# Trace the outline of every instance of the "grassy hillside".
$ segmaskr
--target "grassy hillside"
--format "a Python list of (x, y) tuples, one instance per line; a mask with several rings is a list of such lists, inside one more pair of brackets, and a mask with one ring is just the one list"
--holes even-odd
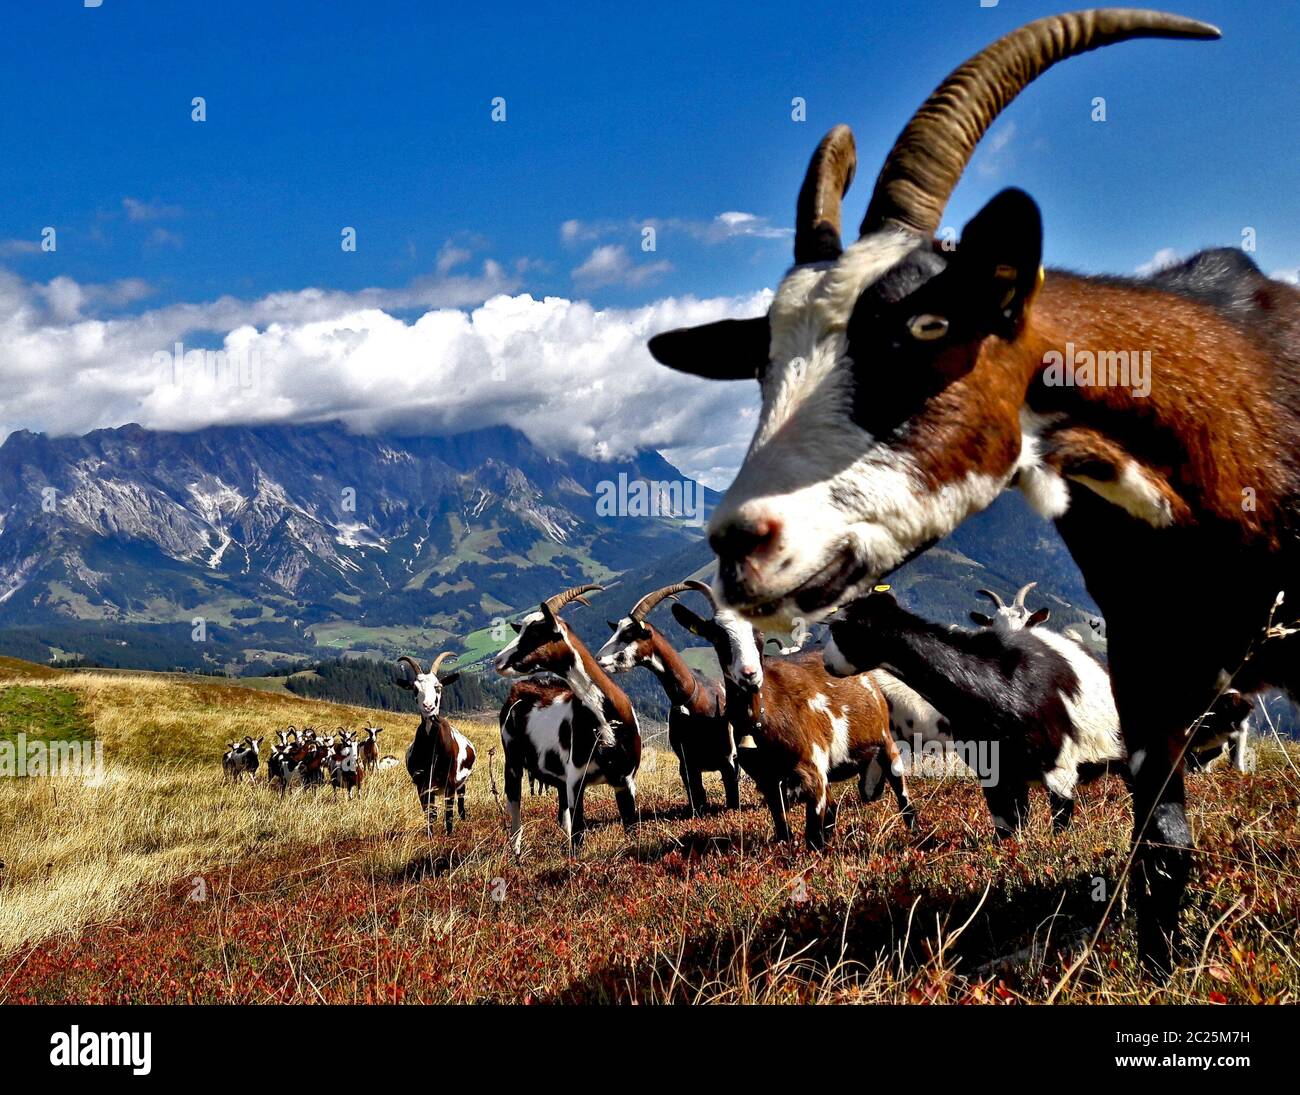
[[(507, 851), (503, 817), (492, 788), (502, 777), (494, 722), (460, 721), (480, 751), (468, 796), (470, 818), (450, 837), (427, 837), (403, 768), (378, 772), (357, 800), (334, 802), (329, 791), (280, 799), (264, 787), (223, 784), (218, 760), (224, 740), (285, 725), (356, 726), (379, 715), (385, 752), (403, 752), (412, 720), (207, 680), (134, 674), (73, 673), (0, 663), (0, 736), (83, 727), (104, 741), (107, 769), (99, 779), (0, 779), (0, 1001), (779, 1001), (812, 1000), (1016, 1002), (1048, 999), (1098, 920), (1097, 887), (1111, 890), (1123, 869), (1130, 823), (1126, 793), (1115, 779), (1084, 790), (1074, 829), (1060, 838), (1049, 833), (1044, 802), (1023, 841), (995, 847), (977, 786), (967, 780), (913, 781), (926, 832), (909, 836), (891, 803), (857, 804), (847, 784), (834, 851), (822, 857), (769, 843), (770, 821), (747, 784), (741, 811), (685, 820), (674, 758), (651, 749), (639, 777), (642, 824), (626, 836), (606, 787), (587, 795), (593, 830), (578, 860), (564, 856), (551, 797), (525, 798), (526, 854), (519, 863)], [(1186, 916), (1191, 956), (1167, 988), (1137, 977), (1128, 925), (1110, 926), (1057, 1000), (1298, 1000), (1300, 992), (1296, 887), (1300, 878), (1300, 777), (1295, 753), (1265, 742), (1258, 773), (1190, 777), (1191, 818), (1201, 851)]]

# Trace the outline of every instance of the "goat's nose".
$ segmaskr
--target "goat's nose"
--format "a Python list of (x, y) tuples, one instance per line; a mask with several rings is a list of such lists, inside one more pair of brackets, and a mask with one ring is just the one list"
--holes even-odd
[(709, 537), (710, 545), (721, 561), (736, 564), (754, 555), (760, 555), (774, 547), (780, 535), (783, 523), (772, 514), (758, 514), (750, 516), (736, 516), (716, 530)]

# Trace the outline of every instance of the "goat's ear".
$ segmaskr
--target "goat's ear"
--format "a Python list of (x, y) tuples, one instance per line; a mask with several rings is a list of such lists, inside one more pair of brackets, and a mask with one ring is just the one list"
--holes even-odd
[(755, 379), (770, 358), (770, 331), (767, 316), (742, 320), (725, 320), (690, 328), (682, 328), (662, 333), (650, 339), (649, 350), (657, 361), (675, 370), (714, 380)]
[(440, 678), (441, 683), (444, 687), (455, 683), (460, 677), (460, 671), (456, 671)]
[(607, 624), (612, 632), (616, 632), (618, 628), (617, 623), (611, 620), (607, 620)]
[(1050, 618), (1051, 610), (1045, 607), (1036, 611), (1029, 616), (1026, 622), (1026, 627), (1033, 627), (1046, 622)]
[(697, 636), (704, 637), (704, 620), (685, 605), (674, 603), (671, 607), (671, 611), (674, 617), (681, 626)]
[(1033, 298), (1041, 283), (1042, 225), (1039, 208), (1030, 196), (1019, 189), (1009, 188), (996, 195), (964, 228), (956, 258), (964, 298), (973, 312), (972, 319), (978, 328), (1006, 339), (1014, 338), (1023, 325)]
[(521, 622), (512, 620), (513, 621), (509, 621), (509, 625), (516, 634), (520, 634), (524, 628)]
[(415, 684), (404, 676), (398, 676), (393, 679), (395, 684), (404, 689), (411, 691), (415, 691)]
[(993, 623), (992, 617), (977, 611), (970, 611), (970, 618), (975, 624), (981, 627), (992, 627)]

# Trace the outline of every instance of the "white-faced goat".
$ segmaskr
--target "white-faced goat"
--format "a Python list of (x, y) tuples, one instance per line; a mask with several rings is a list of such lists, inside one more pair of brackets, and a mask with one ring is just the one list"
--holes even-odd
[(668, 739), (679, 764), (679, 773), (687, 798), (688, 815), (695, 816), (708, 806), (702, 778), (704, 772), (715, 771), (721, 773), (727, 809), (739, 807), (739, 769), (734, 735), (726, 715), (725, 686), (692, 669), (646, 617), (661, 602), (693, 587), (686, 583), (676, 583), (648, 593), (618, 622), (608, 621), (613, 634), (597, 653), (600, 666), (613, 674), (641, 667), (650, 670), (659, 680), (669, 699)]
[[(856, 168), (856, 150), (848, 127), (833, 128), (814, 154), (797, 205), (793, 267), (777, 288), (767, 316), (662, 334), (650, 342), (655, 357), (672, 367), (718, 379), (759, 378), (764, 402), (744, 465), (710, 520), (710, 540), (719, 556), (719, 587), (726, 604), (774, 627), (831, 613), (991, 502), (1005, 487), (1016, 486), (1057, 526), (1107, 621), (1110, 669), (1133, 774), (1135, 863), (1132, 875), (1140, 955), (1149, 966), (1168, 971), (1191, 857), (1182, 762), (1192, 725), (1229, 683), (1246, 695), (1271, 685), (1300, 696), (1300, 458), (1300, 288), (1266, 277), (1240, 249), (1206, 251), (1144, 280), (1043, 272), (1041, 212), (1024, 191), (1003, 190), (967, 224), (957, 247), (935, 241), (945, 206), (982, 134), (1027, 84), (1062, 59), (1136, 37), (1218, 38), (1216, 27), (1178, 16), (1134, 9), (1102, 9), (1044, 18), (1014, 31), (956, 69), (913, 116), (886, 157), (855, 244), (840, 245), (841, 201)], [(1204, 575), (1219, 572), (1232, 560), (1232, 593), (1204, 599)]]
[(978, 743), (991, 771), (979, 773), (998, 838), (1011, 837), (1029, 818), (1029, 785), (1041, 782), (1047, 787), (1054, 827), (1065, 828), (1072, 816), (1076, 784), (1100, 775), (1124, 755), (1109, 682), (1101, 665), (1069, 639), (1044, 631), (984, 629), (974, 632), (950, 629), (924, 620), (901, 608), (890, 594), (879, 593), (850, 605), (844, 619), (833, 621), (824, 664), (836, 675), (850, 675), (883, 667), (921, 695), (956, 726), (968, 745)]
[(229, 742), (222, 759), (224, 777), (232, 782), (240, 782), (247, 778), (250, 782), (254, 782), (259, 764), (261, 737), (255, 738), (247, 736), (240, 743)]
[(476, 759), (476, 751), (468, 739), (451, 725), (440, 713), (443, 688), (459, 678), (458, 671), (439, 678), (438, 671), (443, 661), (452, 655), (450, 651), (438, 655), (426, 672), (415, 659), (405, 656), (398, 658), (413, 672), (413, 677), (399, 676), (397, 684), (416, 693), (421, 719), (414, 738), (406, 754), (406, 767), (417, 791), (430, 835), (437, 816), (437, 798), (440, 793), (444, 797), (445, 831), (449, 836), (453, 830), (453, 797), (461, 820), (466, 819), (465, 790)]
[[(879, 794), (879, 785), (868, 784), (869, 773), (884, 771), (909, 827), (916, 819), (903, 776), (901, 759), (890, 730), (887, 703), (876, 682), (867, 676), (841, 681), (828, 673), (818, 651), (789, 658), (762, 657), (762, 640), (754, 627), (729, 610), (717, 608), (708, 585), (691, 581), (687, 586), (703, 594), (714, 610), (710, 619), (704, 619), (682, 604), (672, 605), (673, 616), (684, 627), (715, 647), (726, 683), (726, 709), (737, 742), (740, 766), (755, 780), (771, 811), (776, 840), (790, 840), (786, 805), (802, 800), (805, 805), (805, 841), (811, 849), (824, 847), (834, 827), (837, 809), (829, 800), (829, 783), (857, 778), (861, 800), (870, 801)], [(873, 766), (883, 752), (890, 758), (887, 764)]]
[(563, 685), (546, 679), (521, 680), (512, 686), (499, 717), (505, 762), (504, 769), (505, 794), (511, 825), (511, 842), (516, 854), (522, 849), (522, 779), (524, 771), (558, 790), (558, 821), (573, 851), (580, 846), (585, 832), (584, 797), (587, 786), (605, 783), (614, 788), (620, 818), (627, 829), (637, 821), (635, 777), (640, 764), (642, 746), (637, 718), (629, 700), (559, 614), (570, 603), (588, 604), (584, 594), (604, 588), (588, 583), (552, 597), (514, 626), (518, 636), (495, 657), (495, 669), (504, 676), (547, 673), (563, 678)]
[(381, 728), (368, 726), (363, 728), (364, 738), (358, 742), (358, 752), (362, 767), (367, 773), (374, 771), (380, 759), (378, 744), (378, 735), (383, 732)]

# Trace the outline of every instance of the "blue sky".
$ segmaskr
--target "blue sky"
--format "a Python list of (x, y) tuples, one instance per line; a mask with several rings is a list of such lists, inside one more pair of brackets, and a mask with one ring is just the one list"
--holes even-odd
[[(371, 301), (407, 324), (432, 307), (471, 309), (496, 291), (585, 302), (623, 314), (685, 296), (752, 306), (789, 263), (791, 207), (809, 153), (829, 125), (848, 121), (857, 135), (861, 171), (845, 219), (856, 224), (882, 156), (911, 111), (952, 67), (1006, 31), (1068, 5), (1006, 0), (982, 9), (978, 0), (884, 0), (838, 4), (547, 5), (527, 4), (180, 2), (105, 0), (99, 8), (52, 2), (8, 6), (0, 79), (8, 142), (0, 167), (0, 266), (70, 325), (231, 298), (251, 302), (313, 287), (345, 294), (381, 290)], [(1300, 159), (1294, 87), (1300, 4), (1185, 1), (1170, 8), (1221, 25), (1221, 42), (1131, 41), (1059, 65), (1022, 94), (986, 137), (948, 211), (958, 227), (1003, 185), (1023, 186), (1043, 206), (1048, 265), (1130, 274), (1157, 255), (1240, 243), (1243, 227), (1256, 229), (1258, 263), (1272, 274), (1300, 266)], [(21, 424), (57, 431), (103, 422), (62, 419), (32, 403), (23, 422), (5, 414), (0, 434)], [(267, 310), (202, 319), (219, 343), (227, 318), (261, 328)], [(33, 249), (45, 225), (58, 227), (57, 253)], [(657, 251), (642, 253), (640, 226), (657, 225)], [(357, 228), (357, 252), (340, 249), (342, 227)], [(207, 121), (191, 122), (191, 98), (206, 98)], [(791, 120), (792, 97), (807, 100), (807, 122)], [(1094, 96), (1106, 98), (1107, 121), (1089, 119)], [(491, 120), (493, 97), (506, 98), (506, 122)], [(661, 444), (681, 442), (682, 424), (662, 430)]]

